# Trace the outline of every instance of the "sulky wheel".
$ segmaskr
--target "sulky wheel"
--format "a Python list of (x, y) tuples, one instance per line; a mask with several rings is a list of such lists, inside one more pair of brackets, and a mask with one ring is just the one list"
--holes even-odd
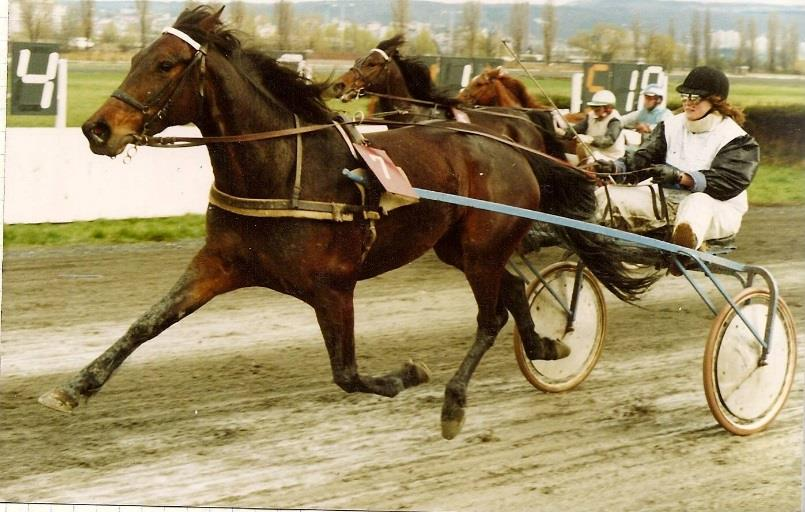
[[(738, 435), (748, 435), (764, 429), (771, 423), (783, 407), (793, 384), (797, 354), (794, 322), (789, 309), (782, 299), (778, 297), (771, 341), (771, 347), (765, 366), (758, 366), (762, 347), (730, 305), (725, 306), (714, 321), (705, 348), (703, 367), (704, 389), (708, 404), (716, 420), (727, 430)], [(768, 291), (750, 287), (738, 294), (733, 301), (742, 314), (758, 333), (763, 337), (769, 310), (770, 296)]]
[[(555, 361), (529, 360), (526, 355), (518, 331), (514, 331), (514, 348), (518, 366), (528, 381), (537, 388), (546, 392), (558, 392), (570, 390), (582, 382), (594, 368), (600, 356), (606, 331), (607, 317), (604, 296), (600, 286), (590, 271), (584, 268), (580, 275), (581, 286), (576, 307), (575, 319), (572, 326), (568, 326), (568, 315), (555, 298), (539, 279), (535, 279), (528, 285), (527, 294), (537, 332), (540, 336), (561, 340), (572, 350), (568, 357)], [(577, 271), (577, 264), (568, 260), (549, 265), (542, 273), (545, 283), (570, 307)]]

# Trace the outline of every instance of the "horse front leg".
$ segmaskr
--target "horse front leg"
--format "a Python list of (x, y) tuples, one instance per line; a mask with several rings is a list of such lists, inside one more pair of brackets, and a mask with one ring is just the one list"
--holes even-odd
[(195, 257), (183, 274), (167, 294), (129, 327), (125, 334), (67, 383), (43, 394), (38, 398), (41, 404), (53, 409), (64, 412), (70, 412), (78, 406), (80, 401), (88, 398), (98, 392), (103, 385), (123, 362), (137, 347), (156, 336), (170, 326), (199, 308), (217, 295), (239, 287), (238, 279), (232, 266), (227, 264), (219, 255), (210, 254), (204, 247)]
[(388, 397), (396, 396), (402, 390), (427, 382), (430, 378), (430, 371), (424, 364), (408, 361), (397, 371), (378, 377), (361, 375), (357, 368), (354, 337), (354, 326), (353, 286), (348, 288), (323, 288), (319, 290), (313, 306), (322, 332), (329, 356), (334, 382), (347, 393), (360, 392), (370, 393)]

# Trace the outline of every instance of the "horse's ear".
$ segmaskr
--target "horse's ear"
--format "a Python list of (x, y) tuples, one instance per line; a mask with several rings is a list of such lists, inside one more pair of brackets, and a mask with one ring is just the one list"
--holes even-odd
[(498, 76), (502, 76), (506, 75), (506, 73), (505, 69), (501, 66), (498, 66), (495, 68), (498, 74)]
[(404, 34), (398, 34), (390, 40), (391, 44), (389, 50), (391, 51), (388, 53), (399, 53), (399, 48), (406, 42)]
[(203, 30), (210, 32), (214, 32), (216, 28), (222, 25), (221, 16), (224, 10), (225, 6), (223, 4), (220, 8), (211, 15), (200, 22), (199, 25)]

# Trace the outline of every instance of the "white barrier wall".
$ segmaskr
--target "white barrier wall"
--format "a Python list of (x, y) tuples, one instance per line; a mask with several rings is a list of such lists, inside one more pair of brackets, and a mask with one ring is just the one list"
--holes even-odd
[[(65, 222), (83, 220), (173, 216), (206, 211), (208, 194), (213, 178), (206, 147), (202, 146), (190, 148), (156, 148), (140, 147), (129, 162), (122, 154), (114, 159), (93, 154), (79, 128), (8, 128), (6, 132), (4, 222), (9, 224), (22, 223)], [(170, 128), (160, 135), (200, 136), (196, 127)]]

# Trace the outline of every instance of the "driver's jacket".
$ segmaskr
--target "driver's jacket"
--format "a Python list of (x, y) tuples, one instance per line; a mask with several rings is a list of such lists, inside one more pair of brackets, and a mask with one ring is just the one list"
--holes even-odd
[[(658, 124), (641, 146), (634, 153), (628, 154), (617, 163), (618, 171), (638, 171), (656, 164), (670, 164), (689, 174), (694, 180), (692, 191), (705, 193), (719, 200), (729, 200), (739, 195), (747, 189), (757, 170), (759, 159), (759, 144), (729, 117), (724, 117), (707, 132), (693, 133), (687, 129), (684, 112)], [(638, 182), (649, 177), (647, 173), (636, 172), (626, 179), (630, 182)]]

